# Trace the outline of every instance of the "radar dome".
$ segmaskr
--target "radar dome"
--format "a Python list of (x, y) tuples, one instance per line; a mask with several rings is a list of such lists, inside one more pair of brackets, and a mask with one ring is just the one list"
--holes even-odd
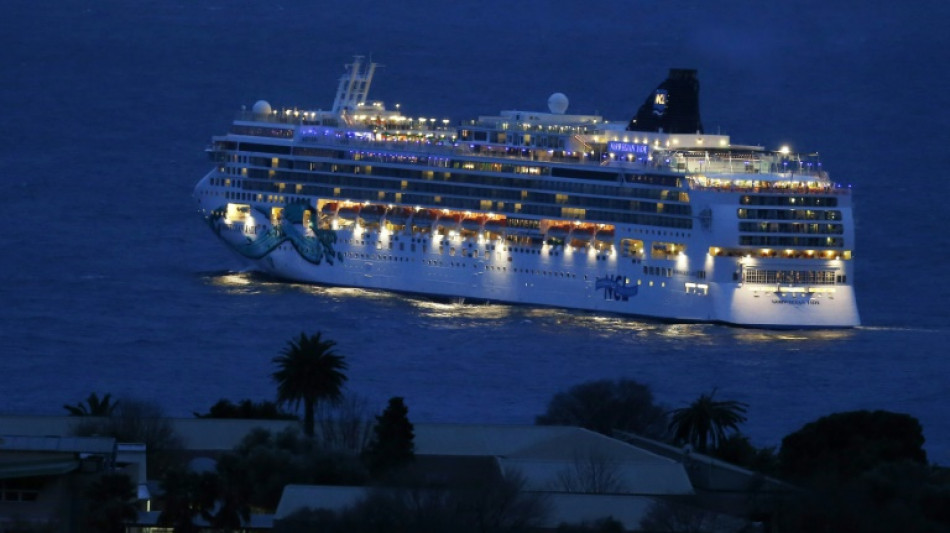
[(267, 101), (263, 100), (259, 100), (253, 105), (252, 110), (255, 115), (267, 115), (271, 114), (272, 110), (271, 105)]
[(558, 92), (551, 95), (548, 100), (548, 105), (551, 113), (558, 114), (564, 114), (568, 106), (569, 101), (565, 94)]

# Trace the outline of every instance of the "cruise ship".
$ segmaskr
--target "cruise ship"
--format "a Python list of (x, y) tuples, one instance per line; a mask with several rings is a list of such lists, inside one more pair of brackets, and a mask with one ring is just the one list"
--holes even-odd
[(497, 302), (576, 309), (680, 322), (707, 322), (766, 328), (848, 328), (860, 324), (853, 283), (854, 230), (851, 189), (831, 181), (816, 155), (733, 143), (727, 135), (704, 133), (699, 112), (699, 83), (695, 69), (674, 69), (647, 97), (632, 119), (612, 121), (597, 115), (567, 113), (568, 97), (558, 92), (549, 97), (546, 111), (508, 110), (462, 122), (407, 114), (367, 98), (377, 65), (358, 56), (345, 69), (330, 110), (278, 109), (263, 100), (241, 110), (226, 134), (213, 137), (208, 151), (215, 166), (194, 188), (199, 211), (216, 236), (256, 270), (285, 280), (423, 295), (475, 303)]

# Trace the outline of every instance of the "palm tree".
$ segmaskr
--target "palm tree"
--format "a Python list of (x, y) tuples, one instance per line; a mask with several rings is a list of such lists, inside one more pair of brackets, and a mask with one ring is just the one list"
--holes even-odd
[(698, 451), (705, 452), (709, 446), (715, 448), (726, 439), (726, 431), (738, 431), (738, 425), (746, 421), (745, 415), (748, 404), (732, 400), (726, 401), (716, 401), (714, 397), (716, 390), (714, 389), (710, 394), (704, 393), (687, 407), (672, 411), (669, 427), (676, 441), (688, 443), (695, 447)]
[(311, 438), (314, 434), (314, 405), (321, 400), (338, 400), (341, 396), (341, 390), (346, 379), (344, 372), (347, 368), (344, 358), (332, 351), (336, 343), (331, 340), (323, 340), (319, 332), (311, 336), (301, 333), (299, 339), (290, 341), (280, 356), (273, 358), (279, 369), (271, 375), (278, 385), (277, 394), (278, 402), (282, 404), (293, 404), (296, 409), (302, 402), (305, 410), (304, 417), (304, 433)]
[(111, 402), (111, 394), (107, 393), (100, 399), (96, 393), (91, 393), (89, 397), (84, 401), (87, 403), (80, 402), (73, 406), (63, 404), (63, 408), (67, 410), (70, 416), (85, 416), (108, 417), (112, 415), (119, 402)]

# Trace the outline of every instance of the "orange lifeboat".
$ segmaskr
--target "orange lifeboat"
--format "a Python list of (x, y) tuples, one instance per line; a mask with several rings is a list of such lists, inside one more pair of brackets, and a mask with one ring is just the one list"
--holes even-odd
[(410, 208), (402, 207), (391, 208), (386, 216), (388, 222), (394, 225), (405, 225), (414, 212)]
[(597, 241), (602, 243), (611, 244), (614, 242), (615, 232), (614, 228), (604, 228), (597, 230), (594, 237)]
[(568, 224), (561, 224), (557, 225), (553, 225), (548, 228), (546, 235), (549, 238), (559, 239), (564, 240), (571, 232), (572, 227)]
[(507, 230), (507, 220), (503, 218), (498, 219), (490, 219), (485, 222), (484, 227), (485, 231), (490, 233), (501, 234), (505, 234)]
[(431, 227), (439, 217), (439, 215), (437, 211), (426, 209), (420, 209), (413, 214), (411, 220), (412, 225), (420, 228), (421, 229), (431, 229)]
[(487, 220), (487, 216), (483, 215), (477, 215), (475, 216), (469, 216), (462, 219), (461, 225), (464, 230), (472, 232), (477, 232), (485, 225)]
[(451, 230), (456, 229), (459, 225), (462, 219), (462, 215), (457, 213), (443, 213), (436, 222), (436, 226), (447, 230)]
[(360, 211), (360, 218), (367, 224), (372, 224), (379, 223), (386, 213), (388, 209), (384, 206), (380, 205), (367, 205)]
[(331, 216), (336, 215), (339, 208), (339, 202), (326, 202), (321, 209), (322, 214)]
[(590, 242), (595, 234), (595, 230), (592, 228), (582, 227), (578, 227), (573, 229), (570, 235), (571, 240), (586, 244)]

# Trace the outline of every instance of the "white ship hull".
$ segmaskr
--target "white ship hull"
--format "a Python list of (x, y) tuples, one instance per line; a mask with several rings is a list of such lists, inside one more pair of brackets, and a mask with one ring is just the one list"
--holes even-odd
[[(776, 286), (732, 281), (741, 259), (684, 254), (674, 260), (650, 262), (657, 268), (664, 268), (663, 275), (644, 274), (643, 262), (621, 257), (614, 245), (601, 252), (590, 246), (582, 247), (544, 245), (538, 249), (512, 246), (483, 232), (463, 238), (458, 231), (446, 236), (353, 227), (335, 230), (336, 242), (332, 245), (337, 257), (317, 264), (303, 256), (288, 238), (264, 255), (256, 259), (237, 254), (256, 270), (282, 279), (332, 286), (355, 287), (455, 299), (473, 303), (494, 302), (556, 307), (682, 322), (709, 322), (762, 328), (847, 328), (860, 324), (852, 286), (835, 286), (833, 292), (783, 292)], [(217, 235), (232, 247), (261, 236), (284, 233), (265, 219), (256, 219), (253, 224), (229, 224), (221, 220), (214, 222)], [(707, 278), (701, 283), (685, 274), (703, 268)], [(828, 268), (841, 268), (843, 262), (833, 261)], [(313, 236), (297, 224), (294, 231)], [(622, 232), (633, 232), (634, 228), (618, 228)]]

